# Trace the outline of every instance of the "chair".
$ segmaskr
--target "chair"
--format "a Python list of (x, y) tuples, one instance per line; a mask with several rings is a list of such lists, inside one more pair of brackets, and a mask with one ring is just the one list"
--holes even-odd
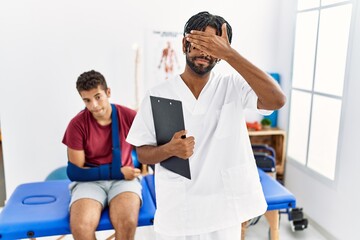
[(273, 173), (273, 175), (275, 175), (276, 169), (276, 163), (275, 150), (271, 147), (265, 144), (253, 144), (252, 147), (257, 166), (259, 168), (268, 173)]

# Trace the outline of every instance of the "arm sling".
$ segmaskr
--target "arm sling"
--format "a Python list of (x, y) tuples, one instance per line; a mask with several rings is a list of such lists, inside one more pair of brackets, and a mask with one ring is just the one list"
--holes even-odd
[(95, 167), (87, 168), (82, 168), (77, 166), (69, 161), (68, 160), (67, 172), (68, 178), (72, 181), (86, 181), (109, 180), (120, 180), (124, 179), (124, 176), (120, 170), (122, 166), (121, 155), (120, 143), (119, 139), (118, 122), (117, 110), (115, 105), (111, 103), (112, 111), (111, 115), (112, 119), (111, 127), (112, 135), (112, 163), (108, 164), (103, 164)]

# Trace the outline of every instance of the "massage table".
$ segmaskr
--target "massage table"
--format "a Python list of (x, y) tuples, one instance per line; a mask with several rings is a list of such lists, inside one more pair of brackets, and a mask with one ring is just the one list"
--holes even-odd
[[(0, 240), (11, 240), (23, 238), (29, 238), (34, 239), (38, 237), (47, 236), (70, 234), (69, 217), (68, 207), (70, 200), (70, 195), (68, 187), (70, 180), (53, 180), (47, 181), (22, 184), (17, 187), (5, 205), (0, 214)], [(152, 225), (155, 211), (155, 206), (149, 189), (146, 181), (141, 179), (143, 203), (139, 213), (138, 226), (143, 226)], [(102, 214), (97, 231), (113, 229), (112, 225), (109, 219), (109, 213), (107, 207)]]
[[(267, 211), (264, 215), (268, 222), (270, 227), (270, 240), (279, 240), (279, 210), (284, 209), (291, 209), (296, 207), (296, 200), (293, 194), (288, 190), (273, 177), (262, 170), (258, 167), (258, 171), (262, 187), (266, 201), (268, 205)], [(243, 231), (245, 237), (246, 228), (244, 228)]]
[[(70, 197), (68, 188), (69, 180), (53, 180), (49, 181), (21, 184), (17, 187), (0, 214), (0, 240), (26, 238), (33, 238), (47, 236), (70, 234), (68, 205), (70, 200)], [(259, 175), (268, 207), (265, 217), (269, 220), (271, 240), (275, 240), (279, 238), (279, 232), (278, 228), (279, 222), (279, 210), (284, 209), (295, 208), (296, 200), (294, 196), (283, 186), (272, 177), (259, 169)], [(154, 175), (150, 174), (143, 177), (141, 181), (142, 187), (143, 204), (140, 210), (139, 215), (138, 226), (143, 226), (152, 225), (156, 206), (154, 179)], [(107, 230), (112, 229), (107, 208), (103, 213), (97, 230)], [(245, 229), (243, 229), (243, 237), (245, 237)]]

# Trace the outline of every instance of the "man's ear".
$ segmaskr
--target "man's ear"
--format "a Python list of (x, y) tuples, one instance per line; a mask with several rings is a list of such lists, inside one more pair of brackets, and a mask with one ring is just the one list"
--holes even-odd
[(109, 88), (107, 88), (106, 93), (107, 97), (110, 98), (111, 94), (111, 89)]
[(186, 47), (187, 43), (186, 45), (187, 42), (185, 38), (186, 37), (183, 37), (182, 44), (182, 49), (184, 54), (186, 54), (187, 50)]

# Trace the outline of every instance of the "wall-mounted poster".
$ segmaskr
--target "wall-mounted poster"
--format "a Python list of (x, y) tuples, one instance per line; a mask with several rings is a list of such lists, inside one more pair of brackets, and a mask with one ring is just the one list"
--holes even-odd
[(159, 31), (151, 31), (148, 35), (145, 45), (145, 56), (146, 56), (144, 64), (145, 64), (146, 73), (144, 77), (146, 88), (150, 88), (155, 85), (169, 79), (176, 74), (180, 73), (184, 70), (185, 62), (185, 57), (182, 51), (182, 42), (183, 36), (181, 32)]

